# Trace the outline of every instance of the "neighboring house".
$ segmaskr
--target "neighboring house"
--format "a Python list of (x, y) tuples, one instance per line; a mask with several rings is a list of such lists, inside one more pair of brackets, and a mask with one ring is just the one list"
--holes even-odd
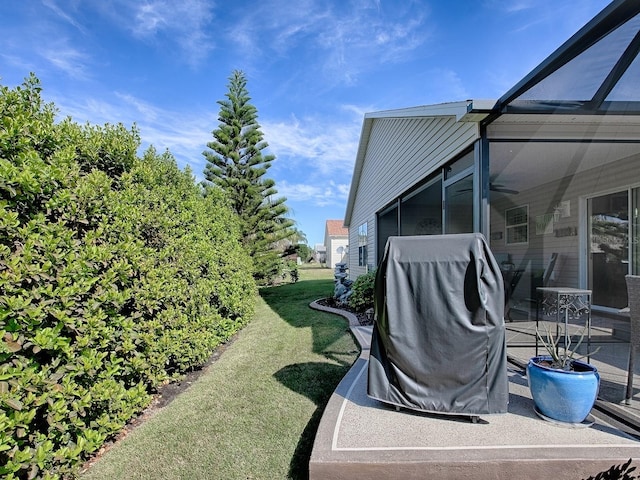
[(327, 266), (334, 268), (337, 263), (346, 263), (347, 259), (349, 240), (349, 230), (344, 227), (344, 222), (341, 220), (327, 220), (326, 222), (324, 244), (326, 251), (326, 262)]
[(326, 248), (324, 244), (315, 244), (314, 251), (314, 256), (315, 260), (319, 263), (326, 263)]
[[(353, 280), (381, 259), (387, 238), (392, 235), (421, 235), (478, 232), (484, 233), (494, 254), (507, 270), (517, 271), (521, 278), (511, 293), (513, 305), (532, 295), (552, 257), (556, 260), (552, 274), (544, 277), (548, 284), (592, 289), (593, 310), (613, 315), (628, 304), (624, 274), (640, 274), (640, 60), (640, 1), (616, 0), (497, 101), (472, 100), (365, 114), (344, 223), (350, 233), (349, 269)], [(535, 307), (524, 315), (535, 315)]]

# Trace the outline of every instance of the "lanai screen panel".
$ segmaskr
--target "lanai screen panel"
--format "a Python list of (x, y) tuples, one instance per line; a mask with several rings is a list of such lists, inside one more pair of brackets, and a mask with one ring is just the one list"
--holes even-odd
[(368, 395), (383, 402), (420, 411), (464, 415), (503, 413), (507, 412), (508, 390), (505, 337), (503, 280), (499, 268), (482, 234), (475, 233), (450, 235), (390, 237), (377, 273), (375, 285), (375, 306), (376, 318), (373, 331), (368, 374)]
[(615, 0), (597, 16), (498, 101), (503, 112), (545, 112), (606, 113), (638, 114), (640, 110), (640, 83), (638, 79), (640, 64), (638, 57), (640, 50), (640, 3), (635, 0)]

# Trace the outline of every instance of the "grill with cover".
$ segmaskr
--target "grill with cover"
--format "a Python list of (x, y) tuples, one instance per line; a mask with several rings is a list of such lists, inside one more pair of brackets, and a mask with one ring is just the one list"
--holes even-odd
[(450, 235), (390, 237), (376, 275), (375, 286), (375, 316), (368, 371), (368, 395), (382, 402), (419, 411), (476, 416), (480, 414), (507, 413), (508, 388), (504, 318), (504, 287), (500, 269), (481, 233)]

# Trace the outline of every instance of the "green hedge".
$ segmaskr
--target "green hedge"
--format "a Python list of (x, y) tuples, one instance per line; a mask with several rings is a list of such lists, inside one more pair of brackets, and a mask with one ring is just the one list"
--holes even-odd
[(120, 125), (80, 126), (69, 120), (54, 124), (54, 107), (41, 103), (39, 82), (32, 76), (16, 89), (0, 87), (0, 353), (0, 475), (4, 478), (58, 478), (73, 473), (79, 464), (142, 410), (160, 385), (203, 363), (220, 343), (238, 330), (252, 314), (255, 290), (250, 259), (240, 246), (238, 222), (219, 193), (211, 192), (204, 198), (189, 171), (181, 171), (169, 153), (159, 155), (150, 148), (141, 159), (136, 156), (139, 140), (137, 131)]

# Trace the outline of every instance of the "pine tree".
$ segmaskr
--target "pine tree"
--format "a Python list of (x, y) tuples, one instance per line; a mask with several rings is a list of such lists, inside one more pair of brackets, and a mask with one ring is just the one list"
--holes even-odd
[(214, 140), (206, 144), (209, 149), (202, 153), (208, 161), (204, 172), (209, 187), (217, 187), (226, 192), (232, 209), (237, 213), (241, 221), (243, 242), (254, 261), (254, 277), (263, 284), (278, 275), (283, 267), (279, 252), (275, 247), (278, 242), (289, 237), (295, 232), (292, 221), (286, 217), (289, 211), (284, 197), (276, 197), (275, 181), (265, 176), (276, 156), (262, 153), (268, 145), (264, 138), (257, 119), (257, 109), (251, 104), (244, 72), (235, 70), (229, 78), (227, 98), (217, 102), (220, 106), (218, 128), (212, 132)]

